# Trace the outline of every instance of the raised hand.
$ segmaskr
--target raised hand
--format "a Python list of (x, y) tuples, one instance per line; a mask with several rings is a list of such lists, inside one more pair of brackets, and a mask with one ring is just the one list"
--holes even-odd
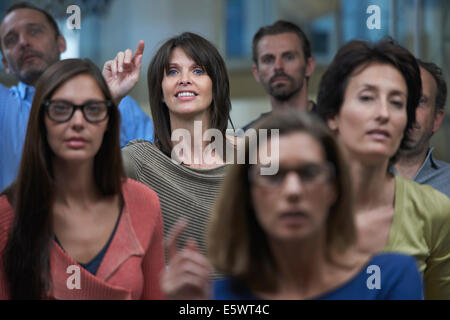
[(171, 299), (182, 300), (204, 300), (210, 298), (210, 287), (209, 278), (212, 268), (206, 258), (198, 250), (195, 240), (189, 239), (183, 249), (179, 250), (177, 247), (177, 240), (188, 224), (185, 220), (179, 220), (168, 237), (166, 246), (169, 260), (169, 266), (165, 271), (161, 279), (161, 286), (165, 295)]
[(133, 56), (132, 50), (128, 49), (123, 52), (119, 52), (114, 59), (106, 62), (103, 68), (103, 75), (108, 85), (114, 100), (118, 104), (133, 88), (139, 80), (141, 68), (141, 64), (144, 48), (144, 41), (140, 40)]

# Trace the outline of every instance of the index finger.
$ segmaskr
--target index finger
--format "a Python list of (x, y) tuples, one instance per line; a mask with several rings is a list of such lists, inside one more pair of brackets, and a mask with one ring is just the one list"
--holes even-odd
[(175, 225), (172, 229), (169, 235), (166, 240), (166, 247), (168, 255), (169, 260), (170, 260), (174, 257), (177, 252), (177, 242), (180, 235), (183, 232), (187, 225), (187, 221), (184, 219), (179, 219)]
[(140, 40), (136, 49), (135, 54), (133, 58), (136, 58), (138, 55), (142, 55), (144, 51), (145, 44), (143, 40)]

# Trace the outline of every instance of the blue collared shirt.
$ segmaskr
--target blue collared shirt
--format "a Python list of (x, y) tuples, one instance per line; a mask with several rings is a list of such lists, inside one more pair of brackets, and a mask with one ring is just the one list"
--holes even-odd
[[(426, 184), (430, 185), (434, 188), (450, 197), (450, 164), (446, 162), (434, 159), (432, 154), (433, 148), (432, 146), (428, 152), (425, 160), (421, 167), (418, 171), (412, 180), (420, 184)], [(396, 170), (391, 166), (391, 173), (397, 174)]]
[[(35, 88), (19, 81), (18, 85), (8, 88), (0, 84), (0, 192), (16, 179), (20, 163), (22, 150), (26, 135), (27, 125), (35, 90)], [(128, 96), (123, 99), (119, 105), (119, 109), (121, 116), (120, 143), (121, 147), (125, 146), (129, 141), (136, 139), (142, 139), (153, 141), (153, 125), (150, 119), (141, 109), (138, 105), (131, 97)]]

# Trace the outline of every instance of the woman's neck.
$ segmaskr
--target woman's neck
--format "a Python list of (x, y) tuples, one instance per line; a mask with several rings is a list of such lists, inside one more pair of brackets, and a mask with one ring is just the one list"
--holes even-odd
[(390, 205), (393, 203), (393, 199), (395, 192), (394, 188), (395, 186), (393, 174), (388, 173), (388, 168), (389, 160), (387, 159), (374, 164), (368, 164), (364, 161), (360, 161), (355, 158), (352, 160), (348, 161), (355, 198), (355, 207), (356, 213), (369, 210), (383, 206)]
[[(217, 144), (211, 143), (212, 136), (208, 136), (208, 140), (204, 140), (203, 137), (207, 130), (211, 129), (210, 126), (209, 114), (204, 113), (202, 114), (188, 119), (186, 118), (182, 118), (172, 114), (170, 118), (172, 133), (172, 141), (173, 145), (171, 157), (176, 158), (178, 161), (187, 166), (204, 169), (209, 168), (213, 168), (224, 164), (223, 158), (220, 155), (220, 150), (213, 148), (215, 147), (219, 148), (222, 144)], [(223, 141), (222, 135), (220, 132), (220, 140)]]
[(63, 161), (56, 159), (53, 162), (53, 167), (56, 186), (56, 196), (55, 200), (60, 203), (67, 206), (71, 206), (75, 203), (79, 206), (86, 206), (100, 197), (100, 194), (98, 188), (95, 183), (94, 176), (94, 161), (76, 162)]
[(326, 257), (326, 244), (325, 235), (323, 234), (294, 243), (287, 244), (274, 241), (270, 241), (270, 248), (276, 264), (279, 274), (278, 282), (279, 284), (277, 295), (304, 297), (324, 286), (324, 276), (326, 272), (328, 263)]

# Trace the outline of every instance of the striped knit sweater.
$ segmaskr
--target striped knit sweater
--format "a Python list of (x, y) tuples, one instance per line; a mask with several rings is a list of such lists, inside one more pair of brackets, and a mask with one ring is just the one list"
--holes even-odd
[(188, 225), (181, 236), (179, 245), (183, 246), (186, 239), (191, 238), (195, 239), (201, 251), (206, 254), (206, 229), (216, 198), (219, 193), (228, 165), (224, 165), (211, 169), (198, 169), (185, 166), (176, 163), (170, 158), (159, 150), (154, 144), (144, 140), (133, 140), (122, 151), (126, 175), (151, 187), (157, 194), (160, 200), (164, 226), (164, 233), (166, 237), (176, 222), (182, 217), (188, 221)]

